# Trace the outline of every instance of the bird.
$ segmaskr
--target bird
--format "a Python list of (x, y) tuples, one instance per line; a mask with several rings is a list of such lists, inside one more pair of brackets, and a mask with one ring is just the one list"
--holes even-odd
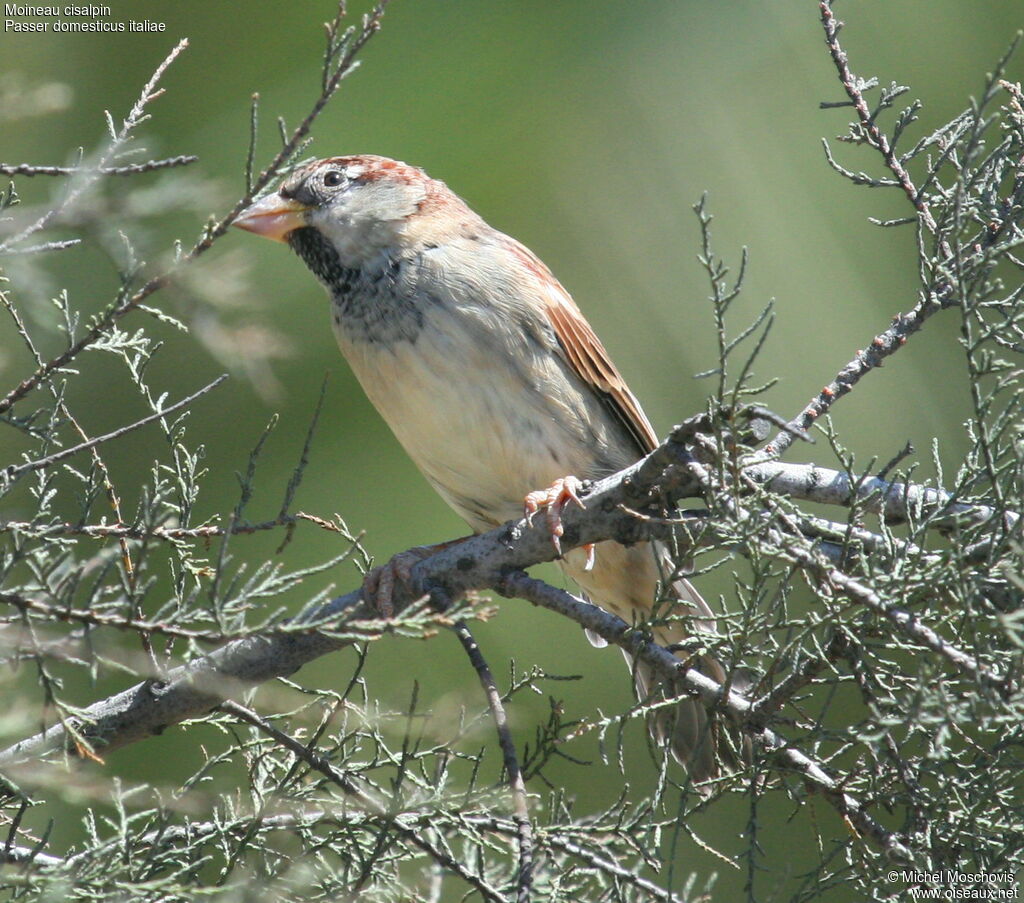
[[(580, 309), (544, 263), (524, 245), (492, 227), (445, 184), (412, 165), (372, 154), (330, 157), (302, 164), (275, 190), (243, 209), (234, 226), (289, 245), (326, 289), (337, 343), (363, 390), (429, 483), (477, 534), (546, 506), (557, 543), (560, 508), (576, 500), (580, 483), (610, 475), (639, 460), (659, 444), (653, 426)], [(725, 683), (724, 667), (708, 654), (687, 653), (680, 647), (696, 635), (714, 633), (714, 614), (686, 577), (675, 574), (666, 549), (653, 541), (624, 546), (609, 540), (592, 549), (574, 548), (560, 557), (561, 567), (591, 601), (631, 623), (651, 615), (665, 575), (672, 575), (668, 607), (661, 601), (652, 637), (713, 679)], [(699, 783), (734, 770), (739, 746), (716, 713), (628, 656), (640, 698), (680, 697), (677, 704), (659, 708), (650, 728)]]

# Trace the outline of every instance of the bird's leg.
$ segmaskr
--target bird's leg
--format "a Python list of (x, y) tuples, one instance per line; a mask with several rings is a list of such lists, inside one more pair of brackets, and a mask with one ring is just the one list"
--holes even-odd
[(464, 537), (435, 544), (415, 547), (394, 555), (387, 563), (373, 568), (365, 575), (362, 590), (363, 600), (383, 618), (391, 618), (395, 615), (394, 600), (396, 588), (400, 588), (407, 594), (411, 594), (412, 569), (415, 565), (436, 553), (462, 542)]
[[(546, 517), (554, 547), (560, 557), (562, 553), (560, 538), (565, 532), (561, 520), (562, 512), (569, 503), (573, 502), (581, 508), (586, 507), (578, 495), (583, 486), (583, 482), (572, 475), (557, 479), (548, 489), (530, 492), (524, 499), (524, 510), (527, 521), (532, 524), (532, 516), (542, 508), (546, 509)], [(591, 543), (583, 547), (587, 553), (587, 559), (584, 569), (590, 571), (594, 564), (595, 545)]]

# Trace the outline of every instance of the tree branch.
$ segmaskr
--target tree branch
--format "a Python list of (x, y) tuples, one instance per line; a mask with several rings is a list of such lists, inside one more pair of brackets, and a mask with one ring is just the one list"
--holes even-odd
[[(147, 681), (87, 708), (78, 726), (84, 738), (101, 748), (115, 748), (139, 740), (187, 718), (202, 715), (231, 693), (297, 671), (302, 665), (351, 643), (354, 637), (319, 632), (352, 621), (379, 634), (386, 628), (362, 602), (360, 590), (354, 590), (296, 619), (279, 631), (241, 639), (172, 671), (164, 681)], [(611, 539), (624, 544), (674, 537), (684, 544), (706, 543), (711, 527), (701, 516), (670, 521), (634, 516), (664, 494), (677, 498), (699, 495), (701, 488), (693, 471), (701, 469), (684, 444), (696, 431), (696, 421), (687, 421), (675, 430), (654, 452), (630, 467), (587, 488), (584, 511), (571, 506), (563, 513), (563, 550)], [(397, 612), (412, 599), (427, 595), (448, 602), (462, 598), (467, 591), (502, 586), (508, 575), (556, 558), (545, 523), (529, 524), (525, 520), (508, 524), (443, 549), (412, 567), (412, 595), (404, 601), (396, 599)], [(990, 508), (957, 502), (939, 490), (878, 480), (855, 484), (844, 474), (816, 466), (767, 462), (744, 469), (743, 474), (784, 495), (839, 505), (859, 504), (895, 520), (929, 513), (934, 526), (950, 526), (964, 516), (978, 523), (994, 516)], [(62, 726), (57, 725), (0, 753), (0, 767), (65, 746), (68, 737)], [(717, 685), (702, 676), (690, 672), (691, 688), (714, 702)]]
[[(786, 768), (804, 776), (843, 816), (897, 859), (907, 854), (898, 838), (875, 823), (818, 763), (787, 744), (763, 724), (765, 707), (755, 715), (751, 702), (733, 690), (723, 699), (721, 685), (694, 670), (689, 670), (674, 654), (654, 644), (613, 615), (524, 575), (524, 568), (555, 557), (547, 527), (520, 520), (445, 549), (417, 564), (412, 571), (413, 596), (429, 594), (445, 602), (460, 598), (470, 589), (496, 588), (561, 612), (686, 686), (708, 706), (722, 708)], [(77, 742), (92, 743), (99, 752), (131, 743), (188, 718), (200, 716), (227, 698), (270, 679), (291, 674), (307, 662), (353, 642), (353, 634), (328, 633), (320, 628), (343, 629), (348, 622), (369, 621), (371, 614), (355, 590), (273, 632), (238, 640), (170, 672), (163, 681), (150, 680), (87, 708), (73, 724)], [(684, 442), (697, 428), (689, 421), (678, 428), (654, 453), (626, 470), (590, 487), (584, 511), (566, 510), (563, 543), (566, 549), (610, 539), (631, 543), (682, 529), (697, 539), (705, 527), (697, 517), (692, 525), (637, 518), (624, 508), (626, 501), (641, 508), (669, 485), (675, 495), (696, 491), (695, 472), (704, 471), (686, 451)], [(70, 746), (68, 730), (57, 725), (0, 753), (0, 763), (18, 775), (18, 764)], [(763, 480), (788, 477), (791, 488), (828, 486), (825, 473), (842, 486), (842, 475), (804, 467), (802, 482), (795, 479), (799, 466), (761, 463), (754, 470)], [(914, 491), (937, 508), (950, 506), (948, 497), (919, 487)], [(827, 494), (830, 501), (849, 501), (858, 494), (850, 487)], [(907, 500), (908, 486), (897, 492), (886, 484), (892, 497)]]
[[(831, 0), (822, 0), (819, 5), (822, 24), (825, 32), (827, 46), (841, 83), (857, 114), (861, 129), (869, 144), (881, 154), (886, 166), (892, 173), (897, 183), (919, 214), (926, 228), (934, 234), (938, 229), (928, 205), (920, 195), (909, 174), (898, 158), (886, 135), (877, 125), (876, 118), (868, 107), (861, 88), (861, 80), (856, 78), (850, 69), (846, 53), (839, 44), (838, 35), (841, 24), (836, 19), (831, 8)], [(951, 254), (948, 244), (943, 241), (941, 250), (947, 258)]]
[(911, 854), (897, 834), (890, 832), (868, 815), (861, 804), (843, 790), (840, 782), (829, 775), (821, 764), (788, 744), (786, 740), (752, 719), (752, 703), (733, 689), (724, 699), (721, 685), (693, 669), (671, 652), (644, 637), (642, 633), (609, 612), (522, 573), (509, 574), (498, 589), (503, 593), (523, 599), (568, 617), (656, 669), (659, 673), (676, 681), (682, 680), (690, 691), (709, 707), (719, 708), (741, 725), (746, 733), (788, 771), (799, 773), (865, 836), (870, 837), (890, 858), (909, 862)]
[[(947, 239), (938, 233), (938, 227), (928, 203), (895, 152), (893, 144), (879, 126), (864, 97), (862, 80), (857, 78), (850, 69), (847, 55), (840, 44), (838, 36), (841, 24), (833, 14), (831, 0), (820, 0), (819, 9), (827, 46), (840, 81), (856, 113), (859, 131), (868, 145), (878, 151), (893, 176), (892, 180), (879, 181), (845, 171), (833, 160), (826, 144), (826, 152), (830, 165), (858, 184), (898, 186), (915, 209), (920, 221), (929, 232), (937, 236), (941, 260), (953, 259), (954, 250)], [(909, 336), (917, 332), (931, 315), (948, 305), (953, 287), (946, 283), (935, 293), (927, 292), (909, 312), (896, 315), (890, 328), (875, 337), (866, 349), (858, 351), (856, 355), (791, 422), (789, 426), (806, 430), (867, 373), (877, 367), (906, 344)], [(792, 444), (794, 437), (792, 430), (782, 430), (763, 450), (772, 457), (780, 455)]]
[(1010, 512), (1000, 515), (994, 507), (979, 503), (961, 502), (945, 491), (920, 485), (889, 481), (879, 478), (855, 480), (845, 473), (811, 464), (789, 464), (778, 462), (766, 462), (752, 465), (744, 470), (744, 475), (769, 490), (791, 498), (846, 507), (856, 504), (864, 511), (880, 515), (890, 524), (900, 524), (911, 520), (926, 521), (928, 527), (944, 530), (968, 523), (978, 525), (989, 523), (997, 516), (1005, 517), (1007, 528), (1016, 526), (1021, 518), (1018, 512)]

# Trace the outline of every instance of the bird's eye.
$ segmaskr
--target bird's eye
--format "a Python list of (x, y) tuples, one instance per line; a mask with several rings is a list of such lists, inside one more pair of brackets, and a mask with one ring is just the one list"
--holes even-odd
[(330, 170), (323, 176), (323, 184), (327, 187), (336, 187), (342, 184), (344, 180), (344, 176), (342, 172), (337, 170)]

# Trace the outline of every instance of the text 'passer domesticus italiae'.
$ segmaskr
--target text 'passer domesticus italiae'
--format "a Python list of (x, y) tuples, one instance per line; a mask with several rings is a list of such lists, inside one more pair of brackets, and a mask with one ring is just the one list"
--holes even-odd
[[(302, 166), (277, 191), (248, 207), (234, 225), (289, 244), (324, 285), (331, 299), (333, 325), (340, 348), (367, 395), (433, 487), (476, 532), (489, 530), (539, 507), (548, 507), (557, 543), (559, 509), (574, 497), (580, 481), (604, 477), (633, 463), (658, 444), (652, 426), (580, 310), (544, 264), (520, 243), (490, 227), (444, 184), (412, 166), (377, 156), (361, 155), (325, 159)], [(629, 622), (652, 611), (660, 574), (673, 572), (665, 550), (652, 542), (626, 547), (607, 541), (596, 548), (567, 550), (560, 564), (593, 601)], [(698, 700), (683, 697), (676, 706), (659, 711), (654, 728), (698, 781), (715, 777), (735, 762), (726, 733)], [(679, 616), (655, 628), (654, 639), (665, 646), (681, 643), (695, 630), (713, 631), (711, 610), (690, 583), (680, 577), (672, 586), (678, 601), (668, 614)], [(639, 693), (679, 694), (674, 687), (655, 688), (651, 671), (635, 668)], [(717, 681), (725, 679), (720, 663), (705, 655), (692, 663)], [(394, 574), (376, 572), (372, 590), (388, 596)]]

